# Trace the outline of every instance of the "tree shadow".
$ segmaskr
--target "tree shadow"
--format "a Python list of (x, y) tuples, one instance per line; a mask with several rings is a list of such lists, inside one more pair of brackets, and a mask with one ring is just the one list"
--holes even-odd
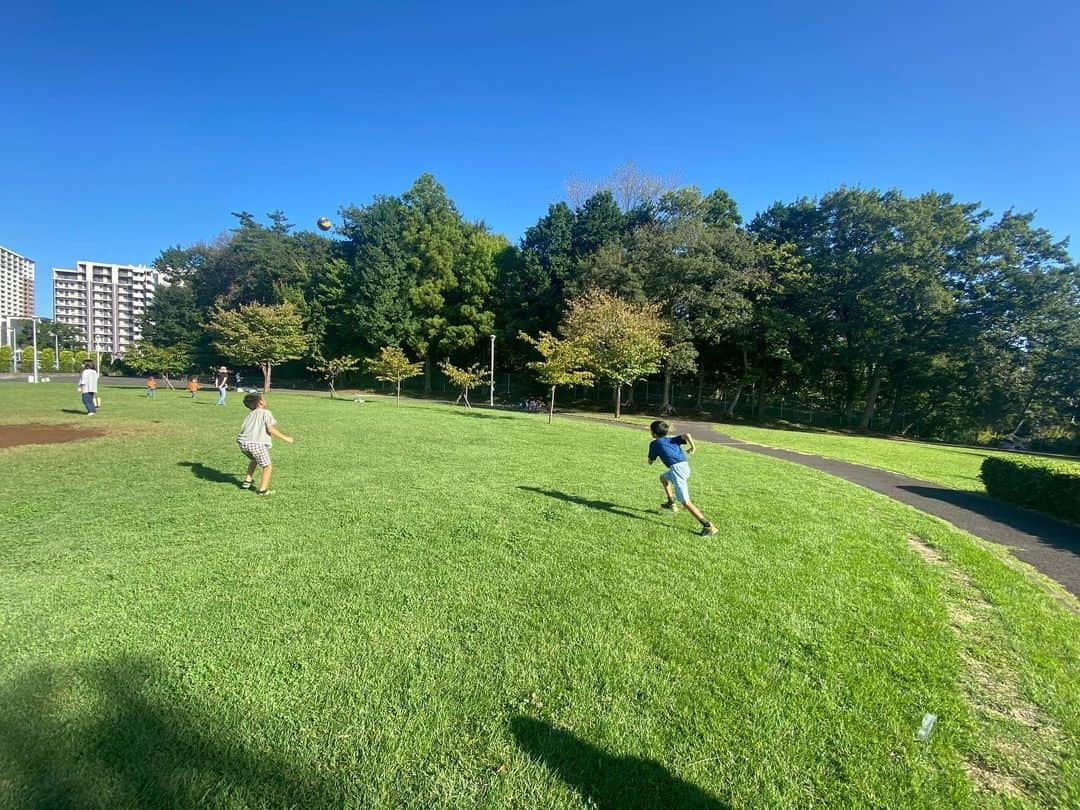
[(722, 810), (730, 806), (692, 784), (674, 775), (659, 763), (645, 758), (613, 756), (567, 732), (542, 721), (522, 716), (514, 716), (511, 721), (511, 729), (521, 751), (539, 760), (555, 775), (580, 794), (584, 801), (600, 809), (622, 810), (626, 808), (707, 808), (711, 810)]
[(235, 486), (239, 486), (239, 478), (235, 475), (226, 473), (198, 462), (184, 461), (186, 462), (179, 462), (178, 466), (190, 468), (192, 472), (197, 478), (215, 483), (230, 484)]
[(465, 417), (483, 419), (494, 419), (511, 420), (516, 418), (508, 415), (475, 410), (476, 409), (467, 410), (463, 409), (450, 412)]
[(240, 806), (344, 806), (363, 800), (315, 769), (226, 733), (211, 710), (190, 704), (171, 689), (160, 671), (143, 658), (121, 656), (109, 661), (72, 669), (39, 667), (6, 686), (0, 697), (0, 709), (5, 719), (0, 726), (0, 763), (11, 794), (25, 807), (184, 807), (219, 803)]
[(1031, 536), (1050, 546), (1080, 555), (1080, 526), (978, 493), (928, 486), (900, 485), (900, 489), (925, 498), (941, 501), (974, 513), (995, 522), (1002, 524), (1017, 533)]
[(648, 520), (641, 515), (651, 515), (648, 511), (620, 505), (607, 501), (586, 498), (556, 490), (545, 489), (531, 486), (519, 485), (517, 489), (542, 495), (565, 502), (583, 506), (621, 516), (639, 520)]

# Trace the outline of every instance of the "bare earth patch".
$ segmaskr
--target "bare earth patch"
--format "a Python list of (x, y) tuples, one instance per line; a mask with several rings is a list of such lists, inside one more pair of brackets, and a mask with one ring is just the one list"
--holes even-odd
[(76, 428), (69, 425), (59, 424), (54, 425), (38, 424), (23, 424), (19, 425), (0, 425), (0, 448), (8, 448), (31, 444), (44, 445), (77, 441), (105, 435), (105, 431), (100, 429), (86, 428)]
[(1019, 675), (1007, 661), (988, 660), (984, 653), (989, 641), (1006, 633), (986, 599), (966, 574), (949, 563), (940, 552), (915, 535), (907, 534), (909, 548), (925, 561), (946, 572), (945, 589), (950, 627), (960, 643), (960, 656), (966, 675), (962, 688), (973, 711), (985, 746), (983, 750), (970, 753), (964, 769), (980, 792), (1016, 799), (1025, 799), (1029, 784), (1055, 768), (1055, 752), (1060, 750), (1060, 732), (1039, 708), (1022, 696)]

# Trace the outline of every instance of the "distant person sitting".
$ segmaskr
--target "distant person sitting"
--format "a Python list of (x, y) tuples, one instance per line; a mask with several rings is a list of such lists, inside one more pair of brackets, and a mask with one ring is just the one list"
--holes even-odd
[(91, 416), (96, 413), (99, 375), (91, 360), (84, 360), (83, 369), (80, 375), (77, 387), (87, 414)]

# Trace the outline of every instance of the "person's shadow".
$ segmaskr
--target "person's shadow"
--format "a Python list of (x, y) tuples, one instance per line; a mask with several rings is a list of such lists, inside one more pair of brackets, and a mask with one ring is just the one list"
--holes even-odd
[(186, 462), (179, 462), (178, 466), (190, 468), (193, 474), (198, 478), (207, 481), (225, 484), (238, 485), (239, 483), (237, 476), (225, 473), (217, 469), (210, 467), (198, 462), (184, 461)]
[[(201, 805), (328, 807), (359, 806), (366, 799), (331, 776), (262, 745), (253, 745), (247, 735), (235, 735), (221, 723), (218, 712), (185, 699), (158, 668), (143, 658), (123, 656), (73, 669), (43, 667), (28, 670), (0, 691), (0, 758), (6, 783), (5, 794), (16, 799), (15, 807), (190, 807)], [(70, 709), (71, 694), (85, 695), (80, 708)]]
[(575, 504), (621, 516), (639, 520), (648, 520), (641, 515), (652, 513), (616, 504), (608, 501), (586, 498), (556, 490), (547, 489), (531, 486), (518, 485), (518, 489), (542, 495), (565, 502)]
[(621, 810), (629, 808), (705, 808), (721, 810), (730, 806), (700, 788), (674, 775), (662, 765), (652, 760), (636, 757), (620, 757), (609, 754), (566, 731), (539, 720), (523, 716), (514, 716), (511, 721), (511, 730), (521, 750), (541, 762), (556, 776), (579, 793), (583, 800), (600, 809)]

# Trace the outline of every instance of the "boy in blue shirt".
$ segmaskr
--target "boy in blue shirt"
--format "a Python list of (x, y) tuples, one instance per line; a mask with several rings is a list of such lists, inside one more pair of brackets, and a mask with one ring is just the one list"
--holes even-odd
[(649, 448), (649, 465), (659, 458), (668, 469), (660, 476), (660, 482), (668, 500), (660, 506), (675, 512), (679, 511), (676, 499), (702, 524), (701, 537), (711, 537), (718, 533), (717, 529), (690, 500), (688, 481), (690, 474), (690, 467), (682, 446), (686, 445), (691, 455), (696, 450), (691, 434), (683, 434), (669, 437), (670, 425), (666, 422), (657, 420), (651, 423), (650, 428), (653, 438)]

